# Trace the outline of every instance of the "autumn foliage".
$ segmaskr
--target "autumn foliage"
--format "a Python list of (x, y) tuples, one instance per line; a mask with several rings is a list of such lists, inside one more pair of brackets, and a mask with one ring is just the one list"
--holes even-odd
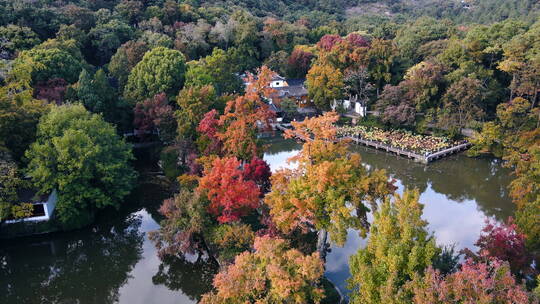
[(304, 255), (296, 249), (289, 249), (286, 241), (282, 239), (276, 239), (266, 236), (255, 238), (253, 253), (247, 251), (237, 256), (234, 263), (227, 267), (214, 278), (215, 291), (204, 295), (200, 303), (205, 304), (232, 303), (319, 303), (323, 297), (323, 291), (318, 284), (324, 272), (323, 263), (316, 252), (310, 255)]
[(60, 78), (51, 79), (44, 83), (40, 83), (36, 85), (34, 92), (37, 99), (45, 100), (51, 103), (55, 103), (58, 105), (62, 104), (64, 101), (65, 94), (68, 84), (64, 79)]
[[(212, 151), (214, 153), (225, 156), (235, 156), (244, 160), (249, 160), (253, 157), (261, 154), (260, 146), (257, 140), (257, 133), (259, 129), (268, 129), (271, 122), (276, 115), (262, 99), (267, 98), (273, 94), (274, 90), (268, 86), (274, 73), (263, 65), (256, 77), (250, 74), (247, 80), (249, 84), (245, 94), (227, 102), (224, 114), (217, 118), (217, 111), (213, 110), (205, 114), (198, 127), (197, 131), (202, 133), (210, 142), (208, 152)], [(216, 151), (216, 147), (220, 147), (221, 151)]]
[(285, 233), (289, 233), (297, 229), (308, 230), (312, 228), (328, 230), (333, 241), (339, 244), (344, 244), (347, 233), (347, 229), (352, 228), (365, 232), (367, 228), (366, 214), (369, 209), (365, 202), (371, 202), (375, 207), (375, 202), (392, 192), (394, 188), (383, 171), (376, 170), (368, 173), (363, 166), (359, 155), (348, 152), (346, 142), (336, 141), (336, 130), (333, 124), (337, 119), (337, 113), (327, 113), (322, 116), (305, 120), (298, 123), (293, 123), (294, 130), (288, 131), (286, 137), (299, 137), (306, 140), (300, 153), (292, 158), (299, 165), (294, 169), (281, 169), (272, 175), (272, 190), (265, 198), (265, 202), (269, 206), (271, 215), (278, 228)]
[(253, 157), (250, 162), (245, 164), (243, 172), (246, 179), (254, 181), (260, 188), (261, 192), (265, 192), (269, 189), (270, 185), (271, 169), (267, 162), (257, 157)]
[(356, 47), (369, 47), (370, 45), (370, 43), (368, 39), (361, 35), (356, 33), (351, 33), (346, 37), (346, 41), (352, 45)]
[(540, 250), (540, 219), (539, 215), (540, 205), (540, 170), (538, 165), (540, 161), (540, 109), (534, 107), (532, 103), (521, 97), (516, 97), (511, 101), (497, 106), (497, 121), (484, 123), (482, 132), (478, 134), (473, 141), (474, 145), (471, 154), (475, 155), (489, 152), (499, 157), (503, 157), (507, 161), (506, 165), (512, 169), (515, 177), (509, 185), (510, 195), (517, 206), (516, 221), (520, 231), (526, 235), (526, 245), (530, 251), (537, 254)]
[(299, 49), (295, 49), (288, 58), (287, 62), (289, 69), (289, 74), (294, 77), (304, 77), (308, 71), (314, 56), (312, 53), (304, 51)]
[(161, 221), (159, 230), (150, 233), (150, 238), (155, 242), (160, 256), (190, 253), (191, 254), (203, 249), (202, 244), (202, 237), (204, 230), (208, 228), (209, 222), (205, 207), (198, 193), (183, 189), (172, 198), (164, 200), (162, 205), (159, 210), (159, 213), (164, 216), (164, 220)]
[(217, 99), (214, 87), (209, 85), (197, 87), (187, 87), (180, 91), (179, 95), (177, 96), (176, 101), (179, 107), (175, 114), (178, 124), (178, 137), (186, 139), (192, 139), (196, 137), (196, 127), (204, 116), (204, 114), (208, 112), (211, 107), (216, 105), (216, 101)]
[(173, 109), (168, 103), (167, 96), (163, 93), (156, 95), (152, 98), (147, 99), (142, 102), (137, 103), (134, 110), (134, 124), (138, 129), (141, 135), (151, 132), (156, 131), (160, 132), (160, 137), (168, 141), (172, 140), (176, 126)]
[(320, 109), (326, 110), (330, 109), (331, 104), (334, 100), (338, 100), (343, 96), (343, 92), (344, 85), (342, 72), (334, 67), (330, 64), (314, 64), (308, 72), (306, 82), (309, 93), (309, 98), (312, 99), (316, 106)]
[(234, 155), (242, 159), (247, 160), (260, 154), (260, 149), (257, 143), (256, 134), (259, 128), (268, 129), (271, 122), (276, 115), (262, 99), (272, 96), (274, 90), (268, 86), (274, 74), (271, 70), (264, 66), (260, 70), (256, 79), (252, 74), (248, 75), (248, 80), (249, 84), (246, 89), (246, 94), (228, 102), (227, 102), (224, 114), (220, 118), (221, 131), (217, 133), (218, 138), (223, 142), (223, 150), (228, 155)]
[(487, 220), (485, 225), (479, 238), (475, 244), (480, 249), (476, 255), (472, 254), (468, 251), (468, 255), (473, 257), (477, 260), (495, 258), (499, 260), (508, 262), (512, 273), (521, 277), (529, 270), (532, 262), (532, 258), (525, 247), (525, 235), (519, 232), (517, 226), (512, 218), (509, 218), (508, 223), (498, 223)]
[(219, 126), (218, 114), (217, 110), (213, 109), (205, 114), (198, 125), (197, 130), (200, 134), (199, 143), (199, 147), (202, 153), (206, 155), (213, 154), (217, 154), (221, 152), (222, 143), (217, 134)]
[(317, 47), (323, 50), (328, 51), (332, 50), (333, 47), (337, 44), (342, 41), (342, 39), (339, 35), (335, 35), (327, 34), (322, 37), (317, 44)]
[(243, 216), (247, 215), (251, 211), (259, 206), (260, 189), (254, 181), (247, 179), (241, 167), (241, 162), (235, 158), (216, 158), (212, 163), (211, 167), (205, 169), (203, 177), (199, 181), (198, 192), (207, 197), (210, 202), (208, 209), (209, 213), (215, 216), (220, 223), (225, 223), (237, 221)]
[(326, 159), (331, 159), (339, 155), (347, 154), (347, 144), (337, 140), (337, 130), (335, 124), (339, 118), (338, 114), (334, 112), (328, 112), (323, 115), (313, 118), (308, 118), (300, 122), (291, 122), (293, 129), (286, 130), (284, 134), (284, 138), (298, 138), (304, 141), (302, 150), (291, 160), (299, 161), (303, 164), (315, 162)]
[(414, 294), (414, 304), (474, 303), (504, 304), (508, 303), (519, 304), (538, 303), (534, 301), (530, 301), (529, 296), (522, 286), (517, 285), (510, 272), (508, 265), (492, 258), (488, 263), (475, 263), (468, 259), (462, 266), (461, 270), (457, 272), (444, 277), (430, 267), (423, 278), (417, 277), (410, 285)]

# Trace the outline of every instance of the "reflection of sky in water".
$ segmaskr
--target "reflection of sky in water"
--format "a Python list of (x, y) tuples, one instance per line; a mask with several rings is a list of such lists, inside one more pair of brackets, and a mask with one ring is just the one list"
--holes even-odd
[[(447, 245), (456, 244), (456, 248), (459, 250), (467, 247), (472, 248), (483, 226), (486, 217), (477, 207), (476, 203), (473, 201), (458, 202), (447, 199), (445, 196), (434, 191), (430, 187), (420, 195), (420, 200), (424, 205), (423, 218), (429, 222), (428, 230), (434, 233), (438, 245)], [(350, 230), (348, 234), (348, 238), (344, 247), (332, 246), (332, 250), (328, 255), (327, 259), (326, 272), (327, 277), (333, 282), (342, 290), (346, 290), (346, 280), (350, 275), (348, 264), (349, 257), (357, 252), (358, 248), (366, 246), (366, 240), (361, 238), (356, 231)], [(399, 186), (398, 192), (403, 193), (403, 187), (399, 182), (395, 184)], [(371, 223), (372, 217), (369, 218)]]
[(266, 162), (270, 165), (272, 172), (276, 172), (278, 169), (282, 168), (287, 167), (291, 168), (292, 167), (290, 163), (288, 165), (287, 160), (288, 159), (293, 156), (298, 152), (296, 151), (282, 151), (284, 152), (280, 152), (273, 154), (265, 154), (263, 158)]
[[(13, 260), (15, 273), (10, 273), (9, 281), (24, 287), (15, 296), (37, 300), (26, 302), (38, 303), (40, 298), (49, 291), (65, 302), (76, 302), (68, 300), (81, 297), (90, 301), (97, 288), (101, 288), (98, 297), (105, 297), (109, 291), (103, 288), (110, 288), (111, 294), (118, 290), (119, 303), (139, 304), (146, 303), (171, 303), (188, 304), (195, 303), (187, 297), (201, 292), (201, 282), (210, 282), (213, 272), (203, 276), (203, 266), (177, 263), (169, 267), (172, 273), (171, 280), (178, 279), (176, 289), (161, 283), (155, 285), (152, 279), (158, 272), (161, 263), (154, 245), (147, 237), (147, 233), (160, 227), (145, 209), (131, 215), (140, 218), (140, 225), (131, 225), (132, 229), (137, 229), (144, 234), (140, 258), (129, 254), (130, 250), (139, 250), (140, 238), (124, 233), (110, 235), (106, 233), (109, 226), (103, 224), (103, 230), (94, 231), (90, 229), (27, 239), (16, 240), (8, 252)], [(507, 195), (506, 186), (510, 177), (497, 161), (477, 160), (464, 157), (453, 157), (425, 166), (384, 153), (371, 150), (358, 149), (367, 165), (373, 168), (385, 169), (397, 179), (398, 192), (402, 193), (404, 185), (421, 188), (422, 193), (420, 199), (425, 206), (423, 216), (429, 223), (429, 230), (435, 234), (438, 244), (442, 245), (455, 243), (458, 249), (473, 246), (483, 225), (486, 213), (502, 219), (512, 214), (512, 205)], [(346, 291), (346, 280), (349, 276), (348, 258), (367, 242), (351, 230), (344, 248), (334, 247), (328, 256), (325, 275), (342, 289)], [(287, 166), (286, 160), (297, 153), (299, 145), (292, 141), (273, 140), (264, 157), (274, 172), (281, 167)], [(54, 268), (57, 263), (62, 268), (55, 282), (58, 290), (41, 290), (40, 272)], [(138, 198), (152, 213), (149, 203), (161, 202), (147, 185)], [(115, 264), (99, 258), (106, 258), (106, 251), (112, 251), (118, 260)], [(40, 246), (45, 252), (35, 254), (36, 247), (31, 247), (34, 242), (51, 246)], [(125, 272), (129, 272), (127, 280), (119, 289), (114, 285), (123, 283)], [(30, 283), (27, 274), (31, 272), (36, 274)], [(73, 286), (84, 286), (72, 294)], [(0, 292), (0, 302), (9, 304), (14, 302), (4, 301)], [(120, 218), (117, 223), (123, 223), (126, 218)], [(105, 237), (105, 241), (99, 241), (101, 236)], [(68, 267), (77, 267), (74, 272)], [(49, 248), (57, 248), (56, 253)], [(44, 277), (45, 283), (50, 278)], [(3, 282), (0, 276), (0, 287)], [(158, 194), (163, 190), (157, 189)]]
[(152, 281), (152, 276), (157, 273), (161, 261), (156, 253), (155, 245), (148, 239), (147, 232), (155, 230), (160, 227), (144, 209), (136, 213), (142, 220), (140, 231), (145, 232), (145, 237), (143, 245), (143, 255), (129, 275), (128, 282), (121, 287), (119, 291), (119, 303), (140, 304), (155, 303), (158, 298), (160, 304), (181, 304), (196, 303), (187, 297), (180, 291), (173, 291), (162, 285), (154, 285)]
[[(433, 189), (431, 183), (428, 183), (426, 189), (421, 193), (420, 200), (424, 205), (424, 211), (423, 218), (429, 222), (428, 230), (434, 233), (438, 245), (448, 245), (455, 244), (458, 250), (467, 247), (471, 248), (478, 237), (483, 226), (486, 216), (476, 201), (477, 196), (470, 199), (461, 197), (452, 199), (447, 195), (438, 192)], [(326, 276), (342, 290), (347, 290), (346, 281), (350, 274), (348, 266), (349, 257), (366, 244), (366, 240), (361, 238), (355, 230), (349, 230), (346, 244), (342, 247), (332, 246), (332, 251), (327, 255)], [(273, 172), (279, 168), (286, 166), (286, 159), (298, 152), (294, 150), (285, 152), (275, 153), (271, 155), (265, 155), (264, 159), (270, 164)], [(394, 169), (401, 170), (403, 174), (415, 176), (419, 176), (417, 171), (408, 172), (408, 169), (418, 165), (403, 159), (398, 160), (392, 157), (392, 163), (403, 165)], [(379, 155), (366, 155), (364, 159), (371, 168), (372, 163), (381, 166), (380, 162), (386, 163), (388, 155), (383, 153)], [(468, 159), (464, 169), (457, 166), (449, 166), (456, 172), (448, 172), (446, 166), (443, 172), (459, 179), (460, 170), (476, 170), (468, 166), (472, 160)], [(439, 168), (431, 165), (433, 167), (420, 169), (426, 176), (440, 174)], [(477, 185), (490, 184), (489, 176), (478, 180)], [(402, 193), (404, 189), (402, 182), (396, 177), (396, 186), (398, 186), (398, 193)], [(500, 200), (503, 196), (502, 192), (486, 193), (495, 197)], [(443, 181), (459, 187), (461, 183), (451, 180)], [(487, 195), (481, 191), (489, 189), (481, 189), (475, 194)], [(460, 160), (451, 160), (457, 164)], [(501, 172), (492, 171), (493, 175)], [(370, 222), (373, 217), (369, 216)], [(496, 166), (491, 169), (495, 170)]]

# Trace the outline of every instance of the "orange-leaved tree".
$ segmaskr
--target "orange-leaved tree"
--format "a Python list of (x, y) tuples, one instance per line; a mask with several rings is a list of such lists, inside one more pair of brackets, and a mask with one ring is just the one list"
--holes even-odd
[(294, 130), (286, 132), (286, 137), (297, 136), (306, 140), (299, 154), (290, 160), (297, 162), (297, 167), (293, 169), (281, 169), (272, 175), (272, 190), (265, 198), (265, 202), (269, 206), (271, 215), (277, 227), (284, 233), (289, 233), (299, 228), (305, 231), (315, 229), (319, 231), (320, 241), (326, 242), (326, 231), (328, 231), (333, 241), (340, 245), (344, 244), (347, 234), (347, 229), (352, 228), (365, 233), (368, 227), (366, 217), (369, 202), (374, 209), (378, 200), (393, 192), (395, 188), (384, 172), (380, 170), (369, 171), (362, 165), (360, 155), (348, 151), (346, 142), (338, 140), (334, 124), (338, 118), (337, 113), (327, 113), (319, 117), (313, 118), (297, 123), (293, 123)]
[(214, 278), (215, 291), (205, 294), (200, 303), (205, 304), (232, 303), (320, 303), (324, 295), (319, 283), (324, 273), (324, 265), (316, 252), (310, 255), (303, 255), (298, 249), (290, 249), (285, 240), (272, 238), (268, 236), (255, 238), (253, 253), (247, 251), (237, 256), (234, 263), (226, 268)]
[(273, 118), (275, 118), (275, 114), (265, 102), (265, 98), (270, 98), (274, 90), (269, 85), (274, 73), (264, 65), (259, 71), (256, 78), (250, 74), (248, 76), (248, 84), (245, 94), (227, 102), (224, 114), (219, 118), (220, 130), (217, 134), (218, 138), (223, 142), (223, 151), (225, 155), (234, 156), (246, 161), (250, 160), (253, 156), (260, 156), (261, 151), (260, 146), (257, 140), (257, 133), (260, 128), (268, 129)]

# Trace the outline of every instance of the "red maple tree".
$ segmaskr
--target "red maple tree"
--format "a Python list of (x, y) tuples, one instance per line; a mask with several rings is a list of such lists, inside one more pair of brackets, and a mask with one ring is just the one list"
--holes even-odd
[(246, 178), (245, 173), (241, 168), (241, 162), (236, 158), (217, 158), (212, 162), (211, 166), (205, 169), (203, 177), (199, 181), (198, 192), (207, 197), (210, 202), (208, 208), (208, 212), (216, 217), (220, 223), (226, 223), (238, 221), (242, 217), (247, 215), (251, 211), (259, 206), (260, 194), (259, 188), (255, 182)]
[(337, 35), (328, 34), (323, 36), (317, 44), (317, 47), (326, 51), (330, 51), (334, 46), (342, 41), (342, 38), (338, 35)]
[(346, 38), (347, 42), (356, 47), (369, 47), (370, 45), (370, 43), (368, 39), (361, 35), (356, 33), (350, 33)]
[(140, 135), (144, 136), (144, 135), (153, 131), (157, 131), (160, 132), (160, 136), (170, 140), (174, 137), (176, 126), (175, 124), (173, 108), (168, 103), (166, 94), (160, 93), (151, 98), (144, 100), (143, 102), (137, 103), (134, 109), (134, 124), (139, 131)]
[(512, 218), (509, 218), (508, 223), (498, 223), (487, 220), (485, 225), (479, 238), (475, 244), (479, 248), (478, 255), (481, 258), (495, 258), (509, 263), (513, 274), (520, 276), (529, 271), (531, 267), (532, 259), (525, 246), (525, 235), (519, 232)]
[(254, 181), (260, 188), (261, 192), (265, 192), (269, 189), (270, 183), (271, 169), (267, 162), (257, 157), (253, 157), (250, 162), (244, 165), (244, 175), (246, 179)]
[(211, 154), (218, 154), (221, 150), (222, 143), (217, 135), (219, 126), (219, 119), (217, 119), (218, 114), (217, 110), (213, 109), (205, 114), (203, 118), (200, 122), (197, 128), (197, 132), (201, 133), (207, 141), (206, 147), (201, 152), (206, 155)]
[(43, 82), (36, 85), (34, 92), (37, 99), (46, 100), (50, 103), (54, 103), (58, 105), (63, 104), (65, 95), (68, 84), (64, 79), (60, 78), (55, 78), (47, 81), (48, 82)]
[(294, 77), (299, 77), (297, 78), (305, 77), (311, 65), (311, 61), (313, 60), (314, 56), (311, 52), (304, 51), (299, 49), (295, 49), (291, 54), (288, 59), (289, 74), (290, 74)]

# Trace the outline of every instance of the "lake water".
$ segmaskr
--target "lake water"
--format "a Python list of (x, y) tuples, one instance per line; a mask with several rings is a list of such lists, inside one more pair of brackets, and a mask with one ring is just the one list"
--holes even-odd
[[(361, 155), (363, 163), (372, 169), (384, 169), (390, 177), (395, 178), (398, 193), (402, 193), (405, 188), (409, 189), (418, 188), (421, 194), (420, 201), (425, 205), (423, 217), (430, 223), (428, 229), (433, 232), (439, 245), (455, 245), (456, 249), (473, 248), (486, 219), (490, 218), (500, 221), (506, 219), (514, 213), (514, 206), (509, 197), (507, 187), (512, 178), (510, 170), (503, 168), (500, 160), (489, 158), (470, 158), (464, 155), (456, 155), (425, 165), (394, 155), (361, 146), (352, 146), (353, 150)], [(326, 276), (346, 294), (346, 280), (350, 275), (348, 264), (349, 257), (361, 247), (365, 246), (366, 240), (361, 238), (356, 231), (350, 230), (346, 244), (342, 247), (332, 246), (327, 258), (326, 269)], [(286, 160), (297, 153), (302, 146), (291, 140), (273, 140), (272, 145), (264, 157), (274, 170), (289, 165)]]
[[(157, 209), (164, 198), (171, 195), (158, 183), (141, 183), (132, 195), (127, 199), (125, 209), (101, 217), (94, 226), (77, 231), (9, 240), (0, 240), (0, 304), (49, 303), (94, 303), (98, 304), (117, 303), (134, 304), (161, 303), (196, 303), (201, 294), (208, 290), (217, 266), (196, 257), (158, 259), (154, 245), (148, 240), (147, 232), (157, 229), (160, 218)], [(461, 155), (453, 156), (426, 166), (403, 158), (361, 147), (354, 147), (362, 156), (364, 164), (372, 168), (385, 169), (390, 176), (395, 178), (400, 192), (405, 188), (418, 188), (421, 193), (421, 202), (425, 204), (424, 215), (439, 244), (456, 244), (456, 248), (472, 247), (479, 234), (485, 220), (488, 216), (501, 221), (513, 214), (513, 206), (507, 194), (507, 186), (511, 178), (509, 170), (502, 168), (500, 161), (492, 159), (472, 159)], [(346, 280), (349, 275), (348, 258), (366, 243), (355, 231), (350, 231), (346, 244), (342, 248), (333, 246), (327, 260), (326, 276), (346, 293)], [(301, 146), (293, 141), (274, 138), (268, 141), (270, 145), (264, 157), (274, 170), (287, 165), (286, 159), (295, 154)]]

